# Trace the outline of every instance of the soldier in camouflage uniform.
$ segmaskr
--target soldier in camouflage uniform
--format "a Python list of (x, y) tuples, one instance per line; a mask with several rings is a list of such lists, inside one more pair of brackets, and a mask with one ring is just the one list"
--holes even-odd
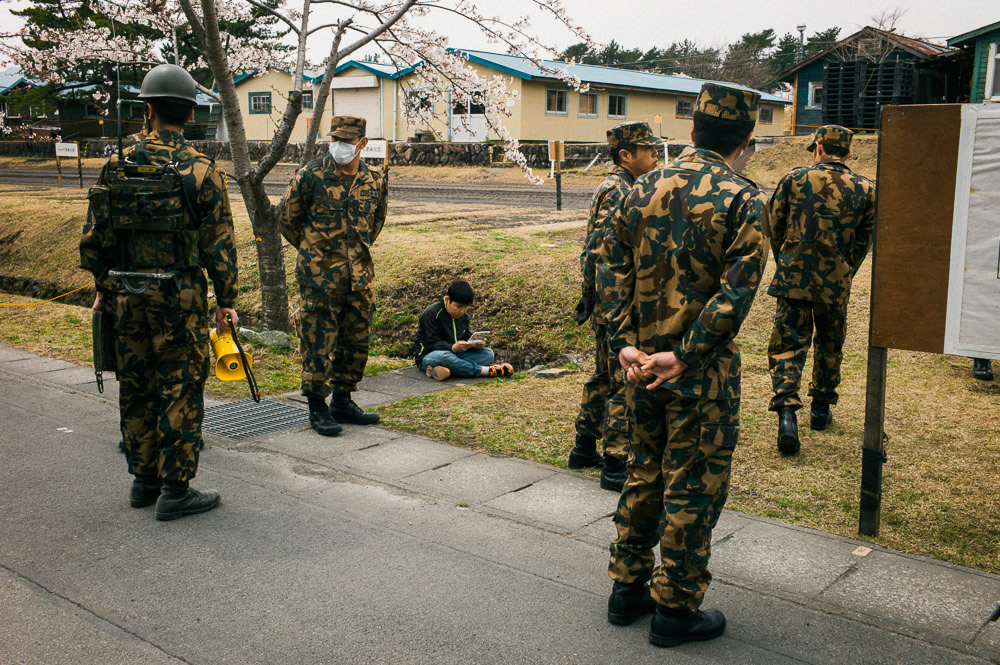
[(812, 397), (811, 428), (823, 431), (833, 418), (829, 407), (837, 402), (848, 303), (852, 279), (867, 254), (873, 238), (875, 219), (874, 187), (869, 180), (852, 172), (842, 161), (849, 157), (852, 133), (844, 127), (829, 125), (817, 129), (807, 149), (813, 153), (813, 166), (794, 169), (780, 181), (768, 205), (773, 232), (770, 240), (777, 266), (768, 294), (777, 298), (776, 315), (767, 353), (774, 391), (769, 409), (779, 413), (778, 449), (783, 454), (794, 455), (800, 448), (795, 411), (803, 406), (797, 390), (815, 326), (813, 375), (808, 394)]
[[(734, 339), (753, 302), (766, 258), (766, 198), (753, 183), (734, 172), (732, 164), (749, 144), (756, 119), (758, 92), (705, 82), (697, 100), (692, 136), (695, 150), (664, 167), (639, 178), (612, 221), (612, 232), (624, 250), (620, 259), (601, 255), (614, 277), (621, 306), (609, 321), (610, 346), (627, 372), (626, 394), (633, 425), (627, 480), (614, 518), (618, 534), (610, 549), (609, 576), (615, 581), (608, 605), (609, 622), (624, 625), (655, 609), (648, 638), (656, 646), (675, 646), (685, 641), (713, 639), (725, 630), (725, 617), (716, 610), (699, 610), (711, 578), (708, 568), (711, 534), (727, 498), (732, 457), (739, 438), (741, 359)], [(654, 548), (662, 513), (664, 517), (659, 566), (655, 566)]]
[[(602, 466), (601, 488), (620, 492), (627, 477), (625, 465), (629, 449), (629, 426), (624, 394), (624, 375), (615, 359), (610, 363), (607, 342), (607, 309), (617, 305), (606, 298), (601, 298), (601, 285), (608, 281), (607, 268), (598, 258), (603, 246), (613, 242), (606, 234), (606, 221), (618, 208), (637, 177), (649, 172), (658, 165), (658, 149), (662, 144), (645, 122), (622, 123), (606, 132), (614, 167), (594, 193), (587, 229), (587, 241), (580, 258), (583, 277), (583, 295), (577, 307), (576, 321), (581, 324), (589, 320), (594, 331), (596, 342), (596, 367), (591, 379), (585, 384), (579, 415), (576, 422), (576, 443), (569, 456), (568, 467), (575, 468)], [(604, 457), (596, 453), (596, 441), (604, 437)], [(615, 248), (609, 247), (602, 250), (612, 254)]]
[[(173, 65), (159, 65), (146, 75), (138, 98), (145, 100), (151, 131), (144, 141), (126, 149), (124, 164), (113, 157), (100, 173), (99, 184), (90, 189), (87, 224), (80, 245), (81, 267), (94, 274), (97, 288), (94, 310), (114, 310), (116, 328), (121, 429), (130, 473), (134, 476), (129, 505), (140, 508), (156, 502), (155, 518), (166, 521), (217, 507), (221, 496), (215, 490), (195, 491), (187, 485), (196, 474), (202, 442), (201, 427), (204, 411), (203, 390), (209, 369), (208, 290), (204, 269), (213, 283), (218, 308), (215, 318), (219, 331), (229, 331), (226, 316), (239, 323), (233, 307), (237, 290), (237, 267), (229, 200), (224, 181), (211, 160), (187, 145), (183, 137), (183, 126), (192, 115), (196, 91), (195, 82), (186, 71)], [(140, 193), (129, 199), (116, 192), (117, 175), (129, 164), (160, 166), (172, 162), (182, 182), (180, 196), (149, 197)], [(112, 228), (124, 220), (146, 217), (148, 212), (174, 214), (182, 222), (179, 232), (133, 231), (130, 236)], [(144, 279), (114, 276), (128, 265), (138, 273), (174, 276)]]
[[(295, 175), (283, 200), (284, 213), (280, 220), (281, 233), (298, 252), (296, 275), (302, 299), (302, 310), (299, 322), (300, 346), (303, 357), (301, 388), (309, 403), (311, 425), (320, 435), (331, 436), (341, 433), (340, 423), (374, 424), (379, 421), (378, 414), (363, 412), (351, 398), (363, 376), (368, 357), (371, 324), (374, 307), (374, 270), (370, 249), (383, 228), (387, 207), (387, 190), (384, 176), (366, 165), (359, 154), (367, 143), (365, 119), (356, 117), (337, 116), (332, 119), (331, 146), (329, 155), (311, 161)], [(332, 390), (332, 401), (328, 408), (324, 399)]]

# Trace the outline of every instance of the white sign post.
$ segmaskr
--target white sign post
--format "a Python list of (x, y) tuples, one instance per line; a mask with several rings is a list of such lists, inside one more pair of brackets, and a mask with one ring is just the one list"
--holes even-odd
[(78, 144), (74, 142), (68, 142), (64, 143), (55, 143), (56, 151), (57, 173), (58, 185), (61, 189), (62, 184), (61, 169), (61, 157), (76, 157), (78, 164), (78, 172), (79, 186), (82, 190), (83, 185), (82, 180), (82, 163), (80, 157)]

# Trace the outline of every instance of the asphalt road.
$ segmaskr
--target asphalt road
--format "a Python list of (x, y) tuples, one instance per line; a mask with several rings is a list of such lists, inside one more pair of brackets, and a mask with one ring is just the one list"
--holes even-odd
[[(397, 202), (431, 202), (455, 204), (482, 204), (504, 206), (539, 207), (555, 207), (555, 190), (531, 185), (526, 183), (522, 186), (503, 185), (405, 182), (390, 178), (390, 200)], [(58, 183), (58, 176), (53, 170), (31, 169), (0, 169), (0, 185), (36, 186), (40, 188), (56, 187)], [(565, 187), (563, 193), (563, 209), (588, 209), (593, 191), (588, 187)], [(267, 193), (272, 196), (281, 196), (288, 185), (288, 176), (278, 173), (264, 180)], [(68, 168), (63, 170), (63, 187), (78, 186), (77, 170)], [(83, 183), (86, 188), (97, 179), (99, 169), (83, 168)]]

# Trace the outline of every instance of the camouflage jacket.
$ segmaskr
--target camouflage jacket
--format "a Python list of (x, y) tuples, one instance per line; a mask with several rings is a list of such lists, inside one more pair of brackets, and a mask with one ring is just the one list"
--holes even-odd
[(331, 291), (340, 292), (361, 291), (371, 288), (374, 281), (374, 268), (369, 249), (382, 230), (386, 218), (387, 194), (383, 175), (360, 161), (358, 174), (351, 176), (338, 176), (332, 158), (328, 155), (323, 158), (311, 161), (295, 175), (284, 198), (284, 213), (279, 221), (282, 234), (298, 252), (296, 275), (303, 297), (322, 298)]
[(605, 301), (601, 296), (602, 284), (606, 284), (608, 279), (606, 266), (600, 261), (601, 248), (607, 241), (606, 231), (608, 227), (610, 217), (620, 205), (636, 180), (630, 171), (616, 165), (596, 190), (592, 202), (587, 228), (587, 240), (580, 258), (583, 280), (583, 297), (596, 305), (592, 321), (598, 325), (605, 324), (605, 313), (600, 305)]
[(612, 233), (622, 249), (620, 259), (606, 252), (601, 257), (615, 278), (616, 306), (609, 320), (610, 346), (614, 353), (629, 345), (649, 354), (672, 350), (689, 367), (675, 379), (660, 387), (684, 396), (705, 399), (733, 399), (740, 396), (740, 355), (734, 339), (753, 302), (768, 252), (764, 241), (767, 225), (766, 198), (753, 183), (736, 174), (718, 154), (701, 148), (637, 179), (636, 183), (612, 221)]
[[(198, 265), (206, 270), (213, 283), (218, 307), (234, 307), (237, 290), (237, 259), (232, 218), (226, 183), (221, 172), (216, 169), (213, 161), (188, 145), (181, 134), (171, 131), (151, 132), (142, 145), (154, 166), (174, 161), (188, 191), (195, 193), (193, 205), (198, 220), (189, 220), (190, 212), (184, 211), (185, 227), (196, 233)], [(113, 157), (102, 169), (97, 185), (90, 187), (87, 220), (80, 243), (80, 266), (94, 274), (98, 290), (111, 292), (116, 286), (107, 274), (110, 269), (120, 268), (120, 249), (111, 225), (107, 182), (110, 170), (117, 167), (117, 157)], [(178, 282), (181, 288), (204, 284), (204, 276), (199, 269), (181, 275)], [(136, 146), (125, 148), (126, 159), (135, 153)], [(177, 242), (164, 232), (163, 237), (169, 243)]]
[(769, 203), (772, 236), (770, 240), (777, 266), (775, 275), (768, 289), (769, 295), (832, 304), (847, 304), (853, 276), (865, 258), (873, 239), (875, 220), (874, 186), (869, 180), (854, 173), (841, 161), (825, 160), (818, 164), (793, 170), (780, 181)]

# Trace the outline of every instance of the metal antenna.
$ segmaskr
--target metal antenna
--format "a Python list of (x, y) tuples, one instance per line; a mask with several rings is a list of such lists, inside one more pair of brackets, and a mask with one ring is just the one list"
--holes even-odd
[[(119, 164), (124, 163), (123, 150), (123, 136), (121, 112), (121, 94), (120, 71), (120, 56), (116, 56), (117, 99), (116, 100), (117, 123), (118, 145), (118, 150)], [(111, 27), (113, 39), (117, 40), (115, 29), (115, 22), (113, 17), (109, 17), (111, 21)]]

